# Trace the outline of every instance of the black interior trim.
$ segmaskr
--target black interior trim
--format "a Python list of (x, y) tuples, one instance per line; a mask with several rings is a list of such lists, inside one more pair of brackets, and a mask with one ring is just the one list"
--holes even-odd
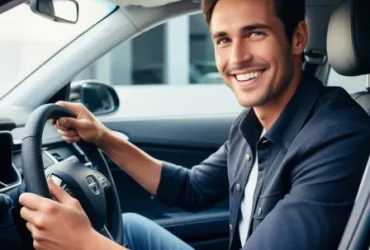
[(203, 148), (210, 149), (217, 148), (228, 139), (228, 134), (224, 131), (229, 131), (232, 123), (238, 114), (233, 115), (198, 116), (190, 117), (173, 117), (159, 118), (144, 120), (105, 121), (104, 124), (112, 130), (121, 132), (127, 135), (134, 144), (140, 144), (173, 147), (198, 148)]

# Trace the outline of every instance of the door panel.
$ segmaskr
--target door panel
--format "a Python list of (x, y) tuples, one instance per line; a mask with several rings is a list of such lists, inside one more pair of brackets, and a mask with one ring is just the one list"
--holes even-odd
[(185, 148), (207, 149), (212, 151), (216, 149), (220, 146), (227, 140), (231, 124), (236, 117), (236, 115), (208, 115), (206, 116), (191, 116), (162, 118), (140, 119), (136, 120), (132, 119), (121, 121), (106, 121), (104, 122), (110, 129), (124, 133), (130, 138), (130, 141), (136, 144), (151, 144), (167, 146)]
[[(231, 115), (215, 116), (178, 118), (149, 119), (114, 121), (105, 121), (104, 124), (112, 130), (123, 133), (128, 136), (130, 141), (155, 158), (174, 163), (189, 168), (201, 162), (220, 147), (227, 140), (231, 124), (236, 116)], [(107, 159), (113, 174), (121, 202), (122, 212), (135, 212), (154, 220), (171, 232), (192, 245), (197, 249), (226, 249), (228, 242), (228, 200), (222, 201), (214, 207), (208, 210), (196, 213), (188, 212), (178, 208), (170, 208), (156, 200), (125, 173), (119, 169), (111, 160)]]

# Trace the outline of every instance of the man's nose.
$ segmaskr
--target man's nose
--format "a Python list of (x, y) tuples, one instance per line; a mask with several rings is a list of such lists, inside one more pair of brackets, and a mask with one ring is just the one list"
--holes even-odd
[(247, 62), (251, 61), (253, 57), (249, 49), (247, 44), (246, 44), (242, 41), (237, 41), (232, 44), (231, 53), (229, 58), (229, 64), (233, 65), (234, 66), (239, 66)]

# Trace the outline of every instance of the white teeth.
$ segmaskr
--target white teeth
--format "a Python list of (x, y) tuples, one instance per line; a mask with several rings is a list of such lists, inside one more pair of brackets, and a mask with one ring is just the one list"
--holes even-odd
[(253, 72), (245, 74), (242, 74), (236, 75), (236, 77), (238, 81), (247, 81), (257, 77), (261, 75), (262, 73), (262, 71), (257, 71), (259, 72)]
[(237, 80), (240, 81), (244, 81), (245, 79), (245, 75), (236, 75)]

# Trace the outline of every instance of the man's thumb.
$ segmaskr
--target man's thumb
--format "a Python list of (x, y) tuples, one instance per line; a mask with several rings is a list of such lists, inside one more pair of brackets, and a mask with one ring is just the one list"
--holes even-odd
[(51, 194), (55, 199), (57, 201), (64, 204), (65, 203), (67, 203), (70, 197), (61, 187), (57, 186), (55, 182), (50, 178), (47, 179), (47, 180), (49, 188)]

